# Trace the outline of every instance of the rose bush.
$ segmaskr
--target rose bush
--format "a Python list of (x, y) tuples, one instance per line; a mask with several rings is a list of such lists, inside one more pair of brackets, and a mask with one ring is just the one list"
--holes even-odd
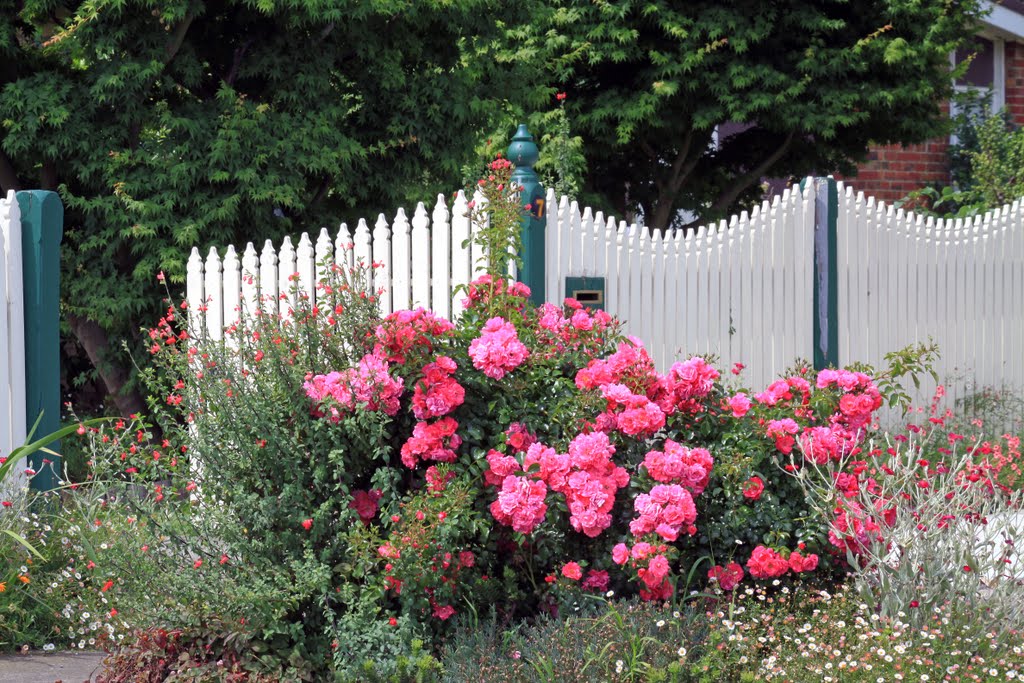
[[(803, 364), (762, 390), (727, 385), (709, 359), (692, 356), (659, 373), (639, 339), (621, 337), (616, 319), (573, 301), (532, 306), (526, 286), (505, 278), (508, 258), (494, 258), (465, 293), (464, 310), (456, 322), (423, 310), (401, 311), (379, 319), (364, 271), (337, 271), (323, 282), (316, 306), (299, 298), (289, 316), (261, 315), (228, 328), (223, 341), (210, 341), (184, 324), (182, 307), (171, 307), (152, 333), (153, 424), (93, 431), (98, 476), (106, 481), (103, 504), (134, 520), (101, 568), (114, 587), (103, 596), (142, 625), (202, 626), (212, 619), (239, 625), (260, 651), (297, 676), (356, 676), (365, 657), (386, 668), (417, 636), (435, 644), (458, 616), (493, 608), (503, 620), (557, 611), (565, 585), (667, 601), (685, 592), (678, 581), (705, 577), (723, 592), (743, 583), (813, 572), (823, 579), (846, 571), (848, 542), (829, 515), (818, 515), (797, 472), (812, 472), (839, 494), (872, 485), (866, 441), (883, 395), (867, 373), (844, 370), (813, 371)], [(489, 254), (509, 254), (521, 212), (507, 162), (498, 162), (480, 185), (493, 219), (483, 237)]]

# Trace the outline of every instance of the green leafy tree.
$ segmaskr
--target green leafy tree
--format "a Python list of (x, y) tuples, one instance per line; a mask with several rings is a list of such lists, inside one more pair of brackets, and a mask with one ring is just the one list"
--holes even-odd
[(42, 188), (59, 191), (67, 209), (64, 235), (62, 296), (66, 322), (124, 415), (145, 408), (132, 383), (129, 362), (117, 353), (121, 339), (138, 340), (138, 329), (158, 316), (161, 296), (155, 276), (164, 270), (176, 291), (180, 290), (190, 247), (244, 243), (337, 223), (356, 207), (363, 216), (458, 187), (461, 169), (500, 101), (519, 98), (514, 79), (496, 79), (490, 52), (504, 14), (514, 9), (494, 0), (331, 0), (327, 1), (147, 0), (0, 0), (0, 189)]
[(658, 228), (680, 225), (679, 210), (692, 210), (704, 220), (721, 217), (759, 196), (762, 179), (828, 172), (852, 173), (871, 144), (916, 143), (943, 133), (946, 125), (938, 106), (951, 92), (949, 54), (971, 31), (980, 11), (976, 0), (871, 0), (856, 3), (827, 0), (798, 0), (784, 3), (650, 0), (643, 2), (551, 0), (531, 24), (512, 32), (514, 55), (544, 54), (554, 88), (567, 92), (566, 106), (576, 132), (583, 137), (588, 174), (585, 189), (623, 216), (643, 214), (646, 224)]

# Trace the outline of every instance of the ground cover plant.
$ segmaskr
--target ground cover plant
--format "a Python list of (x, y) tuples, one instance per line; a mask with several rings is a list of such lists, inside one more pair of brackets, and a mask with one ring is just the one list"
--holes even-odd
[[(485, 273), (465, 291), (465, 310), (455, 323), (418, 309), (379, 318), (365, 268), (330, 268), (315, 305), (293, 293), (288, 316), (262, 314), (227, 328), (221, 340), (189, 325), (189, 307), (172, 301), (149, 335), (153, 365), (143, 373), (152, 391), (148, 417), (78, 427), (93, 467), (87, 484), (68, 487), (69, 533), (60, 539), (71, 590), (59, 614), (76, 627), (60, 643), (110, 645), (109, 680), (221, 680), (415, 680), (458, 675), (470, 631), (488, 623), (497, 643), (522, 642), (503, 659), (495, 653), (494, 670), (554, 681), (563, 664), (534, 655), (528, 644), (558, 638), (577, 617), (596, 627), (571, 636), (598, 675), (629, 680), (712, 680), (723, 671), (760, 677), (766, 657), (788, 658), (782, 641), (758, 663), (752, 653), (720, 656), (735, 641), (712, 616), (746, 597), (775, 606), (807, 583), (832, 590), (852, 572), (864, 614), (921, 628), (927, 623), (907, 609), (948, 610), (961, 637), (968, 607), (1004, 642), (1016, 642), (1019, 615), (976, 607), (980, 583), (951, 582), (940, 562), (919, 578), (911, 560), (887, 555), (915, 524), (936, 524), (943, 547), (975, 554), (965, 564), (1009, 601), (1019, 594), (1018, 577), (980, 571), (982, 555), (956, 543), (991, 510), (1015, 510), (1020, 440), (977, 441), (944, 430), (946, 415), (932, 414), (922, 439), (896, 433), (884, 446), (874, 418), (886, 398), (898, 399), (897, 375), (916, 368), (912, 353), (882, 372), (797, 366), (766, 388), (742, 388), (742, 366), (718, 370), (711, 359), (691, 356), (658, 373), (639, 340), (620, 336), (615, 319), (574, 302), (531, 306), (525, 286), (505, 278), (521, 213), (508, 161), (498, 158), (480, 182), (491, 221), (482, 235)], [(624, 627), (661, 609), (686, 615), (684, 643), (663, 636), (662, 626)], [(602, 652), (609, 629), (634, 635)], [(610, 595), (651, 605), (602, 607)], [(696, 670), (679, 649), (700, 653)], [(1016, 558), (1009, 544), (995, 562)], [(476, 640), (482, 654), (499, 646)]]

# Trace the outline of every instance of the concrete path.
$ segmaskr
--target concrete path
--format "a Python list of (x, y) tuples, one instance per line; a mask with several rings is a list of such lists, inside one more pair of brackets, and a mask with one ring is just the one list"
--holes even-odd
[(95, 675), (101, 670), (101, 662), (106, 655), (102, 652), (60, 652), (49, 654), (36, 653), (4, 655), (0, 656), (0, 683), (82, 683), (95, 680)]

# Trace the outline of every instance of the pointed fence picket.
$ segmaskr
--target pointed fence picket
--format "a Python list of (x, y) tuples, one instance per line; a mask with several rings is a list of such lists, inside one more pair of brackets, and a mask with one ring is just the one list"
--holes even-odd
[[(936, 371), (946, 390), (945, 405), (968, 415), (982, 392), (1012, 390), (1019, 394), (1024, 386), (1024, 369), (1019, 344), (1024, 335), (1024, 283), (1020, 279), (1024, 263), (1024, 206), (1020, 200), (971, 219), (933, 219), (901, 211), (867, 197), (840, 182), (837, 232), (839, 243), (838, 281), (839, 307), (839, 364), (862, 362), (884, 367), (884, 354), (912, 344), (934, 341), (941, 349)], [(936, 382), (927, 376), (917, 394), (924, 406), (936, 390)]]
[[(27, 428), (26, 401), (24, 305), (21, 216), (15, 193), (11, 190), (6, 197), (0, 197), (0, 456), (6, 456), (16, 447), (24, 444)], [(6, 485), (9, 491), (20, 489), (26, 480), (20, 467), (16, 467)]]
[[(622, 320), (625, 333), (642, 338), (659, 370), (694, 354), (716, 356), (720, 369), (745, 364), (744, 383), (757, 389), (771, 382), (798, 359), (813, 359), (816, 309), (814, 305), (816, 200), (813, 182), (807, 182), (732, 218), (692, 230), (652, 231), (546, 192), (545, 283), (547, 300), (559, 302), (569, 295), (567, 277), (603, 284), (603, 309)], [(885, 353), (931, 338), (939, 343), (942, 355), (937, 371), (947, 384), (949, 403), (966, 399), (982, 387), (1024, 389), (1024, 357), (1018, 347), (1024, 327), (1024, 211), (1021, 200), (972, 220), (935, 220), (899, 210), (840, 183), (835, 214), (837, 316), (839, 363), (865, 362), (882, 368)], [(449, 202), (440, 194), (431, 210), (419, 202), (411, 216), (400, 208), (391, 221), (382, 213), (371, 226), (360, 218), (353, 233), (343, 223), (335, 235), (322, 228), (314, 243), (308, 234), (299, 236), (297, 249), (287, 236), (278, 248), (267, 240), (260, 253), (248, 243), (240, 260), (234, 247), (211, 248), (204, 260), (195, 248), (188, 262), (188, 295), (193, 323), (204, 322), (212, 338), (256, 308), (288, 317), (299, 295), (316, 301), (315, 283), (322, 278), (326, 264), (373, 266), (373, 287), (378, 291), (381, 313), (421, 306), (451, 319), (462, 312), (462, 288), (482, 272), (482, 253), (469, 238), (483, 227), (471, 215), (468, 197), (460, 190)], [(927, 382), (918, 398), (935, 389)], [(479, 208), (483, 200), (478, 193), (472, 198)]]
[(791, 188), (785, 194), (727, 222), (698, 227), (695, 231), (652, 231), (643, 225), (625, 223), (579, 206), (567, 198), (548, 193), (547, 206), (555, 207), (548, 218), (546, 281), (548, 298), (556, 302), (574, 293), (566, 290), (566, 277), (592, 278), (604, 284), (604, 309), (624, 321), (624, 332), (642, 339), (657, 367), (664, 370), (677, 360), (696, 354), (715, 355), (723, 368), (740, 361), (750, 369), (744, 379), (757, 387), (769, 382), (798, 357), (812, 357), (811, 295), (799, 296), (796, 291), (811, 292), (814, 213), (814, 193)]
[(299, 298), (317, 303), (317, 283), (323, 280), (326, 270), (332, 263), (344, 268), (365, 267), (372, 271), (372, 289), (378, 293), (378, 303), (382, 314), (413, 307), (426, 307), (445, 317), (459, 315), (464, 287), (482, 272), (482, 257), (479, 247), (465, 243), (482, 226), (471, 220), (465, 193), (458, 192), (450, 210), (441, 194), (430, 214), (423, 203), (418, 204), (410, 221), (404, 209), (399, 209), (390, 225), (386, 216), (380, 213), (371, 229), (366, 220), (360, 218), (353, 235), (344, 223), (333, 238), (326, 228), (321, 229), (314, 243), (308, 233), (301, 234), (295, 247), (291, 236), (284, 237), (278, 248), (268, 239), (259, 253), (251, 242), (246, 245), (240, 260), (234, 244), (221, 249), (210, 247), (205, 258), (194, 247), (187, 263), (186, 293), (192, 326), (215, 340), (223, 338), (224, 329), (238, 322), (241, 316), (262, 312), (289, 318)]

